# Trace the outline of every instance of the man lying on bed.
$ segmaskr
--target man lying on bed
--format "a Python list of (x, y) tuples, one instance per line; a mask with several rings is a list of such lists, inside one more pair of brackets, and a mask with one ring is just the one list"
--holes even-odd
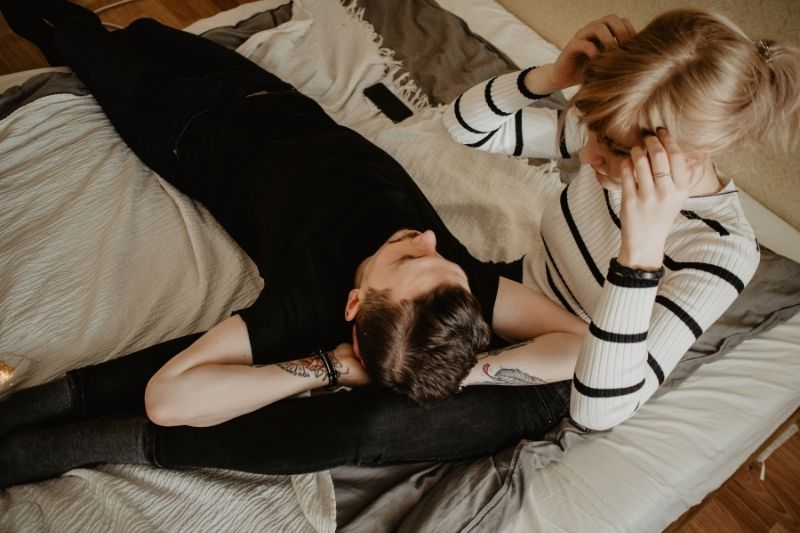
[[(453, 397), (473, 368), (469, 382), (492, 381), (493, 365), (476, 366), (476, 354), (489, 343), (489, 323), (499, 336), (512, 341), (540, 338), (511, 350), (538, 362), (536, 378), (519, 371), (516, 384), (555, 382), (570, 378), (586, 324), (513, 280), (521, 276), (520, 264), (486, 264), (475, 259), (449, 232), (411, 178), (392, 158), (356, 133), (333, 122), (317, 104), (243, 57), (198, 37), (144, 19), (119, 32), (107, 33), (94, 14), (62, 0), (1, 1), (0, 7), (14, 29), (40, 46), (51, 62), (65, 61), (88, 87), (128, 146), (151, 168), (206, 207), (257, 264), (267, 284), (256, 303), (203, 334), (177, 339), (101, 365), (71, 371), (64, 379), (19, 392), (0, 404), (0, 484), (7, 486), (51, 477), (77, 466), (107, 462), (149, 463), (165, 467), (203, 466), (269, 473), (299, 473), (345, 464), (375, 464), (414, 460), (453, 460), (498, 450), (522, 437), (537, 437), (568, 413), (569, 382), (530, 387), (474, 387)], [(302, 392), (327, 386), (386, 385), (266, 405)], [(419, 406), (440, 400), (434, 409)]]

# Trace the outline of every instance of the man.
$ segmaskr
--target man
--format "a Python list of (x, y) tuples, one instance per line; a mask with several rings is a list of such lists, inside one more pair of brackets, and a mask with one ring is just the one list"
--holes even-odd
[[(263, 407), (277, 400), (325, 385), (366, 383), (359, 360), (373, 380), (424, 404), (452, 395), (464, 381), (489, 337), (487, 324), (507, 340), (523, 339), (554, 330), (581, 332), (586, 326), (557, 306), (501, 275), (520, 279), (520, 264), (485, 264), (474, 258), (449, 232), (412, 179), (392, 158), (356, 133), (333, 122), (317, 104), (237, 54), (198, 38), (143, 19), (122, 31), (107, 34), (93, 14), (63, 0), (39, 0), (32, 4), (0, 2), (4, 15), (14, 9), (15, 30), (50, 49), (68, 64), (88, 87), (126, 143), (150, 167), (205, 206), (254, 260), (267, 284), (258, 301), (202, 335), (184, 337), (105, 364), (73, 371), (64, 379), (16, 395), (0, 406), (0, 433), (45, 420), (89, 420), (43, 430), (19, 430), (2, 442), (0, 483), (6, 485), (50, 477), (74, 466), (99, 462), (147, 462), (169, 467), (212, 466), (260, 472), (298, 472), (330, 467), (334, 464), (463, 457), (495, 449), (520, 435), (541, 432), (564, 414), (568, 387), (530, 391), (469, 392), (427, 411), (392, 393), (373, 388)], [(142, 411), (143, 404), (156, 427), (141, 418), (96, 419), (102, 415)], [(407, 431), (421, 417), (429, 417), (428, 433)], [(573, 339), (560, 347), (567, 355), (578, 352)], [(42, 22), (55, 28), (52, 36), (42, 38)], [(570, 364), (552, 375), (568, 379)], [(295, 359), (320, 349), (331, 350), (309, 358)], [(508, 422), (498, 416), (523, 409)]]

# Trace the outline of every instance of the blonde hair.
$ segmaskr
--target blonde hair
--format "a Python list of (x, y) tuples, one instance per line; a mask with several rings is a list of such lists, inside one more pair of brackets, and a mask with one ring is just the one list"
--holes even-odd
[(682, 9), (667, 12), (659, 16), (633, 38), (617, 48), (598, 54), (586, 67), (584, 84), (570, 102), (580, 113), (583, 123), (591, 130), (616, 139), (636, 139), (661, 127), (667, 127), (685, 152), (702, 151), (714, 152), (745, 144), (770, 142), (788, 151), (796, 141), (800, 126), (800, 47), (769, 41), (751, 41), (733, 22), (722, 16), (698, 10)]

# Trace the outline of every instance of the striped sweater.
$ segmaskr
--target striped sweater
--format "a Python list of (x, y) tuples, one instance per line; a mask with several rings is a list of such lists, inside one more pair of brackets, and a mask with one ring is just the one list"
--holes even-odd
[[(658, 282), (633, 280), (609, 275), (609, 262), (619, 252), (621, 192), (602, 189), (589, 166), (583, 166), (577, 178), (561, 192), (560, 201), (548, 208), (541, 223), (541, 242), (526, 259), (524, 281), (590, 324), (575, 370), (571, 398), (571, 416), (579, 425), (598, 430), (610, 428), (630, 417), (649, 399), (694, 341), (725, 311), (753, 276), (760, 257), (754, 234), (744, 215), (732, 179), (715, 195), (689, 198), (666, 241), (664, 264), (667, 274)], [(577, 152), (584, 137), (577, 120), (569, 117), (560, 143), (556, 141), (557, 111), (530, 105), (542, 97), (528, 92), (522, 82), (526, 71), (499, 76), (470, 89), (449, 106), (444, 116), (445, 125), (456, 142), (493, 152), (534, 157), (557, 157)]]

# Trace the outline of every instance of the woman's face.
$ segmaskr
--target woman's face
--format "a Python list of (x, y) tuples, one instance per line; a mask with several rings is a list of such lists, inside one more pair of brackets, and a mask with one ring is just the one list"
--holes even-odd
[(621, 165), (626, 159), (630, 159), (630, 147), (620, 146), (613, 140), (589, 130), (586, 143), (580, 151), (579, 156), (581, 163), (591, 166), (600, 185), (607, 190), (619, 190), (621, 185)]

